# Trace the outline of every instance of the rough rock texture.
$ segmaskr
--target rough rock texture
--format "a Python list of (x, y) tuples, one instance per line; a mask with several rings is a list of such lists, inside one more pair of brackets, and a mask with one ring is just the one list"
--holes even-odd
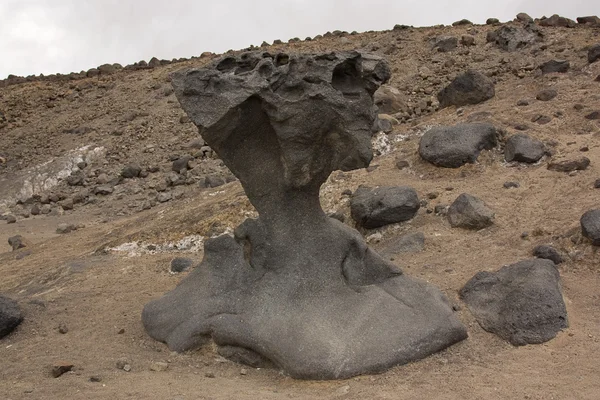
[(482, 271), (476, 274), (460, 291), (460, 295), (483, 329), (496, 334), (514, 345), (539, 344), (554, 338), (559, 331), (568, 327), (567, 314), (559, 283), (560, 277), (554, 263), (550, 260), (538, 259), (530, 259), (506, 266), (495, 272)]
[(588, 49), (588, 63), (592, 63), (600, 59), (600, 43), (592, 46)]
[(269, 54), (256, 52), (219, 59), (204, 69), (182, 71), (171, 75), (176, 96), (192, 121), (200, 128), (204, 139), (238, 178), (259, 215), (258, 219), (249, 219), (236, 228), (233, 236), (225, 235), (205, 241), (204, 260), (174, 290), (145, 306), (142, 319), (147, 332), (177, 352), (197, 348), (211, 339), (220, 347), (227, 346), (230, 358), (239, 360), (266, 359), (296, 378), (331, 379), (384, 370), (391, 366), (419, 359), (465, 338), (466, 330), (456, 318), (442, 293), (424, 282), (408, 277), (368, 248), (359, 233), (325, 214), (319, 204), (319, 189), (332, 171), (367, 167), (372, 157), (370, 142), (374, 118), (373, 93), (391, 77), (387, 64), (378, 57), (353, 52), (312, 55)]
[(420, 206), (419, 200), (416, 191), (410, 187), (382, 187), (372, 188), (361, 186), (354, 193), (351, 199), (351, 216), (356, 221), (359, 226), (369, 229), (375, 228), (412, 219), (416, 214)]
[(453, 36), (441, 36), (434, 39), (432, 43), (432, 48), (440, 52), (448, 52), (453, 50), (457, 48), (458, 42), (458, 38)]
[(447, 212), (447, 216), (451, 226), (454, 227), (477, 230), (485, 228), (493, 224), (494, 212), (481, 200), (475, 197), (465, 193), (463, 193), (451, 204)]
[(0, 339), (6, 336), (12, 332), (23, 320), (23, 316), (18, 305), (15, 301), (4, 296), (0, 295)]
[(404, 94), (394, 87), (387, 85), (383, 85), (374, 93), (374, 100), (375, 104), (378, 108), (380, 113), (393, 114), (400, 112), (404, 112), (408, 110), (408, 108)]
[(593, 209), (595, 210), (590, 210), (583, 214), (580, 220), (583, 235), (592, 241), (592, 244), (596, 246), (600, 246), (600, 209)]
[(512, 52), (537, 42), (541, 40), (541, 36), (535, 27), (529, 25), (524, 28), (506, 25), (505, 25), (494, 31), (490, 31), (486, 37), (487, 42), (493, 42), (501, 49)]
[(9, 237), (8, 240), (9, 245), (11, 246), (13, 251), (19, 250), (19, 249), (27, 247), (30, 245), (29, 241), (24, 238), (23, 236), (19, 235), (14, 235), (16, 236)]
[(536, 257), (553, 261), (556, 265), (561, 264), (564, 260), (560, 253), (553, 247), (549, 245), (537, 245), (533, 250), (533, 255)]
[(548, 170), (559, 172), (570, 172), (578, 170), (584, 170), (588, 168), (591, 162), (589, 158), (585, 157), (579, 157), (579, 158), (567, 160), (555, 161), (550, 162), (547, 167)]
[(573, 28), (578, 24), (576, 22), (568, 18), (557, 15), (559, 14), (555, 14), (548, 18), (542, 18), (539, 22), (539, 26), (554, 27), (564, 27)]
[(423, 159), (430, 162), (435, 165), (450, 168), (457, 168), (467, 163), (475, 163), (481, 151), (485, 149), (491, 149), (497, 145), (497, 133), (496, 129), (493, 125), (484, 123), (475, 123), (471, 124), (460, 124), (453, 126), (446, 126), (436, 127), (429, 130), (422, 136), (419, 146), (419, 153)]
[(542, 101), (548, 101), (554, 99), (558, 94), (558, 92), (554, 89), (546, 89), (539, 91), (536, 95), (536, 99)]
[(527, 135), (523, 134), (516, 134), (509, 138), (505, 146), (505, 159), (507, 162), (518, 161), (516, 162), (534, 163), (540, 160), (543, 156), (545, 152), (544, 146), (542, 142)]
[(567, 73), (570, 67), (570, 62), (566, 60), (550, 60), (540, 65), (540, 68), (543, 74), (552, 73)]
[(495, 94), (495, 88), (492, 80), (478, 71), (469, 70), (458, 76), (447, 86), (438, 93), (437, 97), (440, 104), (440, 108), (444, 108), (452, 105), (456, 106), (460, 106), (472, 104), (477, 104), (493, 98)]

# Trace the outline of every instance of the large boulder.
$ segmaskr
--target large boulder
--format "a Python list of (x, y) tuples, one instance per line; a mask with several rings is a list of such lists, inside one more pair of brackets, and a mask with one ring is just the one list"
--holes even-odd
[(512, 52), (533, 44), (541, 40), (542, 37), (540, 32), (536, 28), (531, 25), (527, 25), (525, 28), (507, 25), (504, 25), (497, 29), (498, 30), (488, 32), (486, 39), (489, 42), (493, 42), (500, 48), (506, 51)]
[(481, 103), (494, 97), (495, 93), (495, 86), (492, 80), (478, 71), (469, 70), (459, 75), (447, 86), (438, 93), (437, 97), (440, 104), (440, 108), (444, 108), (450, 106), (461, 106)]
[(460, 296), (483, 329), (499, 336), (514, 345), (539, 344), (554, 338), (561, 330), (568, 327), (567, 312), (560, 288), (560, 278), (558, 270), (552, 261), (543, 259), (530, 259), (506, 266), (495, 272), (482, 271), (476, 274), (460, 291)]
[(544, 145), (541, 141), (524, 134), (516, 134), (509, 138), (505, 146), (505, 159), (508, 163), (514, 161), (528, 163), (534, 163), (540, 160), (545, 153)]
[(376, 117), (373, 96), (376, 90), (390, 78), (390, 69), (381, 57), (353, 52), (315, 54), (266, 53), (261, 51), (220, 58), (202, 68), (180, 71), (171, 75), (177, 98), (192, 122), (202, 130), (202, 137), (236, 176), (259, 215), (257, 219), (248, 219), (235, 229), (233, 237), (227, 234), (205, 241), (204, 258), (172, 291), (144, 306), (142, 321), (148, 334), (177, 352), (195, 349), (212, 340), (229, 359), (255, 364), (267, 360), (293, 377), (309, 379), (342, 379), (358, 374), (380, 372), (392, 366), (417, 360), (465, 338), (466, 331), (441, 292), (425, 282), (407, 276), (368, 247), (360, 233), (326, 214), (319, 203), (319, 189), (334, 170), (350, 170), (367, 167), (372, 159), (371, 130)]
[(555, 14), (548, 18), (542, 18), (538, 22), (540, 26), (551, 27), (563, 27), (574, 28), (577, 24), (576, 22), (568, 18), (557, 15), (559, 14)]
[(406, 221), (412, 219), (416, 214), (420, 206), (419, 199), (415, 190), (410, 187), (382, 187), (372, 188), (361, 186), (354, 193), (351, 199), (351, 216), (357, 223), (357, 225), (368, 229), (376, 228), (394, 223)]
[(453, 228), (461, 228), (475, 230), (479, 230), (491, 226), (493, 222), (495, 214), (482, 200), (469, 194), (463, 193), (449, 206), (447, 213), (447, 217), (450, 224)]
[(591, 240), (592, 244), (596, 246), (600, 246), (600, 209), (594, 209), (590, 210), (583, 214), (580, 220), (583, 236)]
[(22, 322), (24, 318), (17, 303), (13, 300), (4, 296), (0, 295), (0, 339), (8, 335)]
[(444, 126), (432, 128), (425, 133), (420, 140), (419, 147), (419, 153), (422, 158), (437, 166), (451, 168), (457, 168), (467, 163), (475, 163), (481, 151), (485, 149), (488, 150), (494, 148), (497, 144), (497, 130), (493, 125), (484, 123), (474, 123), (472, 124), (460, 124), (453, 126)]

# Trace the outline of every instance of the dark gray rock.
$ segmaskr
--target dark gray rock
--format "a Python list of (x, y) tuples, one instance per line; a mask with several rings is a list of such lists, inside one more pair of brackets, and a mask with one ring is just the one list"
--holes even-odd
[(504, 155), (507, 162), (518, 161), (516, 162), (534, 163), (540, 160), (545, 153), (545, 149), (544, 145), (541, 141), (524, 134), (517, 134), (510, 137), (506, 143)]
[(599, 17), (594, 15), (595, 16), (587, 16), (577, 17), (576, 19), (578, 24), (598, 25), (600, 25), (600, 19)]
[(385, 256), (392, 256), (403, 253), (412, 253), (424, 251), (425, 241), (425, 235), (421, 232), (416, 232), (403, 235), (392, 239), (386, 242), (381, 246), (380, 253)]
[(527, 23), (532, 22), (534, 21), (532, 17), (527, 14), (528, 13), (521, 12), (516, 15), (516, 20), (522, 22)]
[(520, 184), (518, 182), (508, 181), (503, 184), (504, 189), (505, 188), (508, 189), (515, 188), (519, 188), (520, 186)]
[(177, 258), (172, 259), (170, 265), (170, 271), (174, 273), (179, 273), (184, 272), (188, 270), (192, 267), (195, 262), (195, 261), (189, 258), (179, 257), (175, 257)]
[(572, 20), (565, 17), (559, 16), (557, 13), (548, 18), (543, 18), (538, 21), (540, 26), (551, 27), (564, 27), (573, 28), (578, 24)]
[(8, 238), (8, 243), (12, 248), (13, 251), (15, 251), (28, 246), (28, 242), (23, 236), (19, 235), (18, 235), (13, 236)]
[(590, 159), (586, 157), (578, 157), (580, 158), (560, 161), (553, 161), (549, 163), (547, 169), (552, 171), (561, 172), (570, 172), (578, 170), (584, 170), (588, 168), (590, 164)]
[(460, 228), (476, 230), (482, 229), (493, 225), (494, 213), (482, 200), (463, 192), (450, 206), (447, 213), (448, 220), (453, 228)]
[(391, 77), (387, 64), (379, 57), (354, 52), (313, 55), (280, 53), (272, 56), (257, 51), (219, 59), (202, 69), (182, 71), (171, 75), (176, 96), (192, 121), (202, 129), (202, 136), (237, 177), (259, 214), (258, 219), (248, 219), (235, 229), (234, 236), (224, 235), (205, 241), (204, 260), (172, 291), (145, 306), (141, 320), (150, 336), (167, 344), (171, 350), (182, 351), (198, 348), (212, 339), (217, 345), (236, 348), (235, 354), (257, 354), (295, 378), (318, 379), (338, 379), (364, 373), (383, 371), (393, 365), (414, 361), (465, 338), (467, 333), (440, 291), (425, 283), (408, 277), (369, 249), (359, 233), (325, 214), (319, 204), (319, 190), (332, 171), (366, 168), (372, 158), (371, 131), (374, 120), (373, 93)]
[(225, 184), (226, 180), (221, 176), (213, 174), (211, 174), (206, 176), (203, 182), (203, 187), (208, 188), (213, 188), (221, 186)]
[(179, 173), (183, 170), (188, 168), (188, 165), (189, 161), (193, 160), (193, 157), (189, 155), (185, 155), (175, 160), (172, 165), (172, 170)]
[(440, 52), (448, 52), (453, 50), (457, 48), (458, 44), (458, 38), (453, 36), (439, 36), (433, 40), (432, 48)]
[(460, 41), (461, 45), (466, 46), (474, 46), (475, 44), (475, 37), (471, 35), (462, 35)]
[(512, 52), (533, 44), (541, 40), (541, 35), (533, 26), (527, 26), (524, 28), (508, 25), (504, 25), (497, 29), (498, 30), (488, 32), (486, 39), (489, 42), (493, 42), (500, 48), (506, 51)]
[(414, 218), (420, 206), (419, 200), (416, 191), (410, 187), (382, 187), (372, 188), (361, 186), (354, 193), (351, 199), (351, 216), (356, 222), (358, 226), (371, 229), (394, 223), (406, 221)]
[(591, 240), (592, 244), (595, 246), (600, 246), (600, 209), (593, 209), (595, 210), (590, 210), (583, 214), (580, 220), (583, 236)]
[(552, 73), (567, 73), (570, 67), (570, 62), (566, 60), (550, 60), (540, 65), (539, 67), (543, 74)]
[(536, 95), (536, 99), (542, 101), (548, 101), (553, 99), (557, 96), (558, 92), (554, 89), (546, 89), (539, 91)]
[(10, 215), (6, 215), (5, 219), (8, 225), (9, 224), (13, 224), (17, 222), (17, 218), (13, 215), (9, 214)]
[(596, 110), (586, 115), (585, 116), (586, 119), (591, 120), (599, 120), (600, 118), (600, 111)]
[(553, 247), (549, 245), (537, 245), (533, 250), (533, 255), (538, 258), (551, 260), (555, 265), (561, 264), (564, 260), (560, 253)]
[(594, 188), (599, 189), (600, 189), (600, 178), (598, 179), (596, 179), (594, 183)]
[(18, 305), (15, 301), (9, 298), (0, 295), (0, 339), (1, 339), (9, 334), (22, 322), (24, 318)]
[(467, 163), (475, 163), (481, 151), (485, 149), (489, 150), (493, 148), (497, 145), (497, 129), (492, 125), (484, 123), (474, 123), (472, 124), (460, 124), (448, 127), (445, 126), (432, 128), (425, 133), (420, 140), (419, 149), (419, 153), (423, 159), (430, 162), (435, 165), (450, 168), (457, 168)]
[(142, 170), (142, 169), (139, 165), (135, 164), (128, 164), (123, 168), (121, 172), (121, 176), (124, 178), (135, 178), (139, 176)]
[(500, 23), (499, 19), (495, 18), (488, 18), (486, 21), (486, 25), (492, 25)]
[(74, 173), (67, 177), (67, 184), (70, 186), (82, 186), (84, 182), (85, 178), (84, 174), (80, 171)]
[(473, 25), (473, 23), (467, 19), (461, 19), (461, 20), (453, 22), (452, 25), (453, 26), (458, 26)]
[(552, 339), (563, 329), (568, 327), (566, 307), (560, 289), (560, 276), (553, 261), (541, 259), (533, 259), (506, 266), (495, 272), (482, 271), (476, 274), (460, 291), (460, 295), (483, 329), (499, 336), (514, 345), (539, 344)]
[(112, 186), (106, 185), (99, 185), (101, 186), (97, 186), (94, 190), (94, 194), (99, 195), (107, 195), (112, 194), (114, 190)]
[(452, 105), (457, 106), (461, 106), (481, 103), (494, 97), (495, 93), (495, 87), (492, 80), (478, 71), (469, 70), (458, 76), (447, 86), (438, 93), (437, 97), (440, 104), (440, 108), (444, 108)]

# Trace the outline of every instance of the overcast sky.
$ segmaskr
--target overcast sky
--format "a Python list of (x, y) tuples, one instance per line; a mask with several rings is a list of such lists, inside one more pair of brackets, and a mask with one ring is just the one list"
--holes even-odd
[(395, 24), (422, 26), (451, 23), (464, 17), (475, 23), (484, 23), (488, 17), (495, 17), (503, 21), (511, 20), (520, 10), (534, 17), (556, 13), (572, 18), (598, 13), (598, 0), (384, 0), (121, 0), (0, 0), (0, 80), (9, 74), (22, 75), (78, 72), (106, 63), (120, 63), (124, 65), (154, 57), (169, 59), (198, 55), (205, 51), (221, 53), (229, 49), (237, 49), (259, 44), (264, 40), (270, 43), (275, 39), (303, 38), (335, 30), (358, 31), (391, 29)]

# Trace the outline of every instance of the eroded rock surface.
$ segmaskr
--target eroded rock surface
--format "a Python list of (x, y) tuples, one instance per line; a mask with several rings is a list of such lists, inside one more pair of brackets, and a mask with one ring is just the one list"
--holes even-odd
[(4, 296), (0, 295), (0, 339), (8, 335), (22, 322), (24, 318), (17, 303), (13, 300)]
[(177, 97), (190, 118), (201, 130), (204, 139), (239, 179), (248, 197), (259, 213), (259, 218), (246, 220), (235, 230), (234, 237), (225, 235), (206, 241), (203, 261), (172, 291), (145, 306), (142, 319), (147, 332), (176, 351), (195, 349), (212, 339), (232, 359), (257, 365), (266, 359), (296, 378), (331, 379), (381, 371), (391, 366), (419, 359), (465, 338), (466, 330), (454, 315), (444, 295), (429, 284), (406, 276), (395, 266), (385, 261), (367, 246), (359, 233), (325, 214), (319, 204), (319, 189), (332, 171), (367, 167), (372, 157), (371, 130), (375, 117), (372, 94), (390, 78), (389, 68), (381, 58), (355, 52), (308, 55), (271, 54), (256, 52), (221, 59), (206, 68), (175, 73), (172, 80)]
[(483, 329), (496, 334), (514, 345), (537, 344), (545, 342), (555, 337), (559, 331), (568, 327), (567, 312), (560, 288), (560, 278), (558, 270), (552, 261), (544, 259), (530, 259), (506, 266), (495, 272), (482, 271), (476, 274), (460, 291), (460, 295)]

